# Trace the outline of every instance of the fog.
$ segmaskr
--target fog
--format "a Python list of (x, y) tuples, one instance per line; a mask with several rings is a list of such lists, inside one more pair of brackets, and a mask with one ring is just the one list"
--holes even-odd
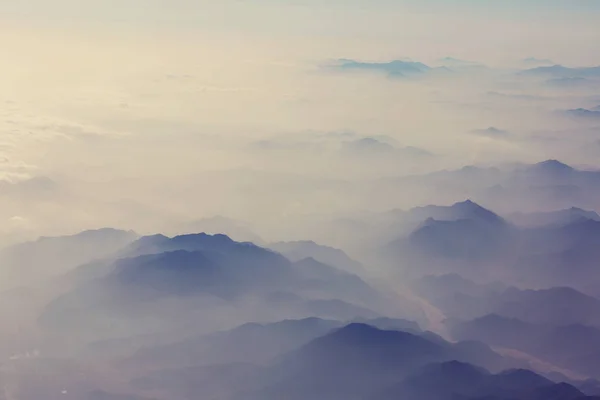
[(594, 1), (353, 0), (349, 1), (200, 1), (0, 0), (0, 260), (0, 399), (154, 400), (343, 399), (473, 400), (485, 398), (532, 400), (558, 396), (572, 400), (600, 395), (600, 285), (597, 268), (600, 233), (600, 58), (598, 51), (600, 6)]

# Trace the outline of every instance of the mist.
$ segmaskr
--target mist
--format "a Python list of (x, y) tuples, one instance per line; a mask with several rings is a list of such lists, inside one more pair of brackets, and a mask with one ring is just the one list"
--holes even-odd
[(351, 399), (478, 400), (494, 395), (501, 400), (581, 399), (600, 395), (600, 283), (596, 269), (600, 236), (600, 71), (598, 5), (593, 1), (310, 1), (113, 1), (30, 0), (0, 3), (0, 49), (0, 220), (0, 399), (146, 400)]

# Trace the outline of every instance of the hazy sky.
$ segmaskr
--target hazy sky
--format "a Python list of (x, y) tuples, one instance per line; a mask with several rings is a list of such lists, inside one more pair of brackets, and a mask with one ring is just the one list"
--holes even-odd
[[(598, 140), (595, 122), (557, 118), (557, 110), (598, 107), (600, 100), (590, 86), (556, 89), (539, 80), (524, 80), (517, 71), (538, 66), (521, 62), (528, 57), (573, 67), (600, 65), (599, 1), (370, 0), (224, 1), (160, 0), (0, 0), (0, 176), (11, 184), (4, 184), (2, 218), (9, 220), (6, 235), (27, 225), (29, 232), (66, 231), (103, 224), (106, 203), (135, 204), (107, 218), (109, 224), (135, 225), (158, 210), (181, 218), (226, 213), (244, 216), (265, 208), (264, 204), (250, 206), (239, 197), (245, 184), (222, 176), (213, 171), (263, 171), (265, 188), (273, 175), (290, 174), (297, 179), (361, 179), (400, 175), (468, 164), (563, 158), (570, 162), (592, 164), (600, 153), (588, 145)], [(446, 56), (485, 64), (489, 69), (463, 71), (450, 77), (397, 80), (380, 73), (343, 73), (324, 68), (337, 59), (382, 62), (405, 58), (438, 67)], [(362, 138), (377, 138), (399, 150), (416, 147), (431, 155), (423, 158), (406, 154), (365, 159), (344, 150), (347, 144)], [(39, 187), (13, 190), (15, 183), (35, 177), (48, 177), (60, 187), (60, 194), (40, 201)], [(295, 188), (265, 194), (290, 203), (281, 209), (296, 209), (290, 195)], [(301, 209), (340, 203), (327, 197), (322, 202), (306, 204)], [(491, 126), (507, 134), (499, 138), (484, 135)]]

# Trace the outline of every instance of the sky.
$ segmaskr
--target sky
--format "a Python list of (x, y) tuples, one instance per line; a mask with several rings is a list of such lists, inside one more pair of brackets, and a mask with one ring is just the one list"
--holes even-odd
[[(595, 0), (564, 1), (406, 0), (291, 1), (91, 0), (0, 0), (0, 173), (2, 237), (6, 243), (43, 234), (63, 233), (109, 225), (150, 232), (172, 226), (173, 222), (220, 215), (276, 223), (291, 215), (370, 208), (368, 201), (346, 198), (333, 188), (390, 176), (399, 176), (482, 163), (534, 162), (549, 158), (593, 166), (600, 152), (595, 122), (558, 118), (560, 110), (600, 106), (599, 92), (589, 85), (558, 88), (541, 79), (525, 79), (519, 72), (546, 63), (577, 67), (600, 66), (599, 2)], [(451, 77), (440, 75), (397, 80), (383, 72), (345, 72), (335, 67), (340, 59), (377, 63), (408, 59), (438, 68), (447, 57), (483, 64), (486, 68), (455, 71)], [(366, 156), (353, 145), (365, 138), (375, 138), (394, 152)], [(382, 203), (380, 208), (411, 204), (405, 197)]]

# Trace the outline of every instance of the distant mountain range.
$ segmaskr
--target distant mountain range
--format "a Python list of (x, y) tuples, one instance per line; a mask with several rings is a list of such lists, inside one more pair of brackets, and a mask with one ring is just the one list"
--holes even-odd
[(554, 287), (549, 289), (535, 290), (522, 290), (499, 283), (477, 284), (455, 274), (450, 275), (432, 276), (425, 277), (416, 282), (414, 286), (417, 292), (443, 311), (447, 317), (461, 319), (472, 319), (484, 316), (488, 314), (494, 314), (508, 318), (516, 318), (529, 323), (543, 324), (557, 326), (579, 324), (600, 327), (600, 300), (568, 287)]
[[(256, 308), (281, 316), (314, 316), (345, 319), (386, 315), (395, 307), (388, 296), (381, 293), (356, 275), (328, 265), (309, 257), (293, 262), (276, 252), (248, 243), (236, 242), (224, 235), (193, 234), (170, 238), (162, 235), (143, 237), (133, 242), (105, 261), (83, 265), (64, 277), (75, 284), (73, 289), (52, 301), (46, 308), (40, 320), (48, 329), (60, 331), (74, 324), (92, 329), (87, 333), (95, 335), (93, 327), (103, 320), (96, 317), (103, 313), (115, 322), (115, 327), (121, 326), (133, 329), (136, 320), (147, 318), (151, 314), (156, 321), (168, 322), (173, 327), (188, 323), (185, 313), (175, 311), (193, 308), (196, 318), (202, 318), (203, 313), (213, 313), (212, 307), (219, 306), (223, 314), (241, 312), (236, 310), (245, 308), (249, 314)], [(339, 259), (340, 253), (326, 249), (325, 254), (332, 254)], [(350, 259), (340, 257), (345, 263)], [(118, 335), (118, 327), (112, 335)]]
[(283, 255), (291, 261), (299, 261), (306, 258), (312, 258), (322, 263), (330, 265), (344, 271), (360, 275), (365, 272), (364, 266), (360, 263), (352, 259), (341, 250), (326, 246), (320, 245), (312, 241), (296, 241), (294, 242), (279, 242), (268, 245), (269, 248)]
[(107, 228), (103, 229), (86, 231), (74, 235), (55, 237), (43, 237), (35, 241), (9, 247), (0, 252), (0, 263), (5, 267), (5, 284), (17, 285), (23, 282), (31, 282), (32, 278), (42, 279), (62, 274), (78, 266), (94, 260), (101, 259), (112, 255), (137, 239), (138, 235), (134, 232)]
[(447, 170), (421, 175), (386, 180), (387, 185), (396, 185), (410, 191), (415, 195), (422, 195), (423, 199), (434, 198), (445, 201), (468, 197), (475, 201), (492, 207), (502, 213), (550, 211), (575, 207), (594, 210), (600, 208), (600, 171), (578, 169), (556, 160), (547, 160), (536, 164), (499, 167), (485, 167), (469, 166), (456, 170)]
[[(453, 398), (482, 399), (492, 395), (499, 399), (515, 399), (532, 400), (545, 399), (548, 393), (561, 393), (564, 399), (577, 399), (586, 397), (581, 391), (566, 383), (557, 384), (528, 370), (520, 369), (510, 369), (493, 374), (482, 368), (468, 363), (472, 359), (471, 344), (452, 344), (439, 339), (398, 331), (384, 331), (368, 325), (355, 323), (331, 331), (280, 357), (270, 366), (254, 369), (248, 365), (243, 375), (238, 375), (241, 365), (228, 373), (222, 367), (219, 381), (228, 380), (238, 393), (232, 393), (226, 398), (255, 400), (285, 398), (295, 400), (310, 398), (319, 400), (364, 399), (383, 400), (395, 398), (418, 399), (448, 399)], [(157, 373), (137, 381), (146, 387), (157, 388), (164, 387), (164, 374)], [(177, 380), (172, 383), (183, 388), (194, 384), (183, 370), (179, 370)], [(487, 361), (498, 368), (509, 361), (489, 350)], [(211, 372), (194, 368), (196, 382), (203, 382), (203, 376)], [(243, 377), (252, 377), (251, 383)], [(479, 362), (487, 360), (479, 358)]]
[(452, 71), (446, 67), (431, 67), (423, 63), (405, 60), (396, 60), (388, 62), (364, 62), (348, 59), (341, 59), (331, 67), (340, 71), (367, 71), (382, 72), (393, 78), (411, 77), (422, 76), (426, 74), (437, 73), (447, 73)]
[[(519, 227), (471, 201), (465, 201), (446, 207), (431, 206), (418, 208), (399, 215), (398, 224), (406, 229), (399, 238), (382, 247), (381, 255), (392, 266), (400, 262), (412, 266), (403, 270), (411, 275), (444, 274), (455, 272), (478, 279), (495, 279), (508, 282), (526, 282), (533, 287), (572, 286), (588, 293), (600, 283), (594, 271), (599, 254), (600, 234), (600, 224), (596, 213), (576, 209), (526, 216), (522, 219), (541, 219), (549, 223), (541, 226)], [(552, 163), (550, 168), (556, 168), (564, 174), (570, 174), (571, 170)], [(541, 169), (546, 172), (549, 165), (542, 165)], [(414, 224), (415, 220), (421, 220), (421, 224)], [(504, 268), (495, 268), (501, 263)]]
[(585, 220), (589, 220), (600, 221), (600, 216), (597, 212), (585, 210), (575, 207), (563, 210), (544, 212), (524, 213), (520, 212), (511, 214), (507, 217), (509, 221), (517, 225), (528, 227), (540, 227), (546, 225), (566, 225), (570, 223)]
[(567, 78), (574, 77), (600, 77), (600, 66), (592, 67), (579, 67), (577, 68), (567, 67), (560, 65), (554, 65), (550, 66), (542, 66), (527, 70), (522, 72), (523, 74), (530, 75), (539, 75), (544, 76), (563, 77)]
[(492, 314), (466, 322), (450, 321), (449, 323), (453, 337), (459, 340), (479, 340), (494, 346), (517, 349), (530, 354), (555, 365), (588, 377), (600, 378), (600, 332), (597, 328), (576, 324), (557, 326), (527, 323), (515, 318), (504, 317)]

